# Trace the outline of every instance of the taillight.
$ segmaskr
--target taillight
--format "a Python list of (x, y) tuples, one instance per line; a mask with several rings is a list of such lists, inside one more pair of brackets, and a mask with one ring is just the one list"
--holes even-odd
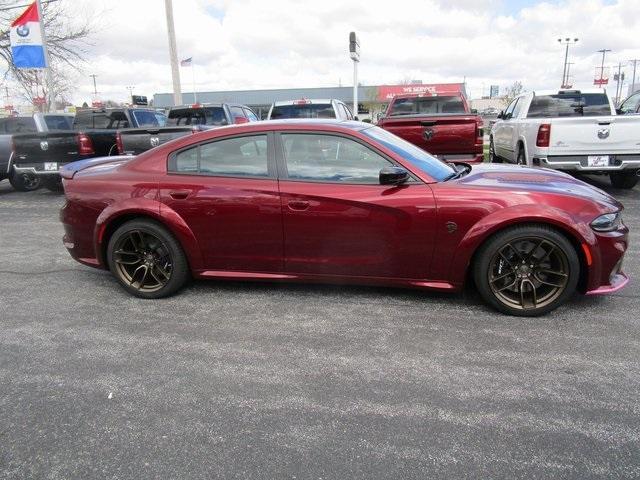
[(95, 154), (94, 148), (91, 140), (85, 133), (80, 133), (77, 135), (78, 149), (80, 155), (91, 155)]
[(120, 131), (116, 132), (116, 145), (119, 156), (124, 154), (124, 148), (123, 146), (121, 133), (119, 132)]
[(483, 121), (479, 118), (476, 122), (476, 136), (478, 140), (483, 141), (484, 134), (483, 127)]
[(550, 140), (551, 124), (541, 124), (539, 127), (536, 140), (536, 146), (541, 147), (549, 147)]

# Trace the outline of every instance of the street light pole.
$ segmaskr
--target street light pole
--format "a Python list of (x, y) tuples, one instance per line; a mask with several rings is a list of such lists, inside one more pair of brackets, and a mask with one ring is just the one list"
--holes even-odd
[(563, 67), (563, 72), (562, 79), (561, 88), (566, 88), (567, 80), (567, 69), (568, 53), (569, 45), (577, 43), (580, 40), (577, 38), (573, 38), (567, 37), (563, 39), (558, 37), (557, 41), (561, 44), (565, 44), (566, 46), (565, 51), (565, 55)]
[(88, 75), (93, 78), (94, 92), (94, 96), (98, 97), (97, 96), (97, 88), (96, 79), (97, 75), (95, 74)]
[(165, 0), (165, 7), (169, 46), (169, 53), (172, 75), (174, 106), (178, 106), (182, 104), (182, 98), (180, 80), (175, 33), (173, 14), (173, 9), (172, 0)]
[(349, 46), (350, 58), (352, 59), (354, 68), (354, 74), (353, 97), (353, 112), (354, 116), (358, 116), (358, 83), (357, 66), (360, 60), (360, 47), (359, 40), (355, 32), (350, 32), (349, 37)]
[(607, 52), (611, 52), (611, 50), (609, 49), (600, 49), (602, 50), (598, 50), (598, 52), (602, 53), (601, 67), (600, 78), (601, 83), (603, 79), (603, 71), (604, 67), (605, 55)]

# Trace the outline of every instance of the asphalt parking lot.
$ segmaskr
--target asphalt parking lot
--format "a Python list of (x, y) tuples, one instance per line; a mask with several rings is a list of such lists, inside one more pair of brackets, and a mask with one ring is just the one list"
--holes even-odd
[(15, 193), (6, 181), (0, 182), (0, 478), (16, 479), (313, 478), (317, 479), (422, 478), (640, 478), (640, 266), (638, 236), (640, 229), (640, 186), (631, 191), (613, 191), (606, 180), (590, 179), (618, 197), (626, 206), (625, 222), (632, 228), (632, 242), (624, 265), (633, 282), (623, 291), (607, 297), (578, 297), (546, 318), (526, 319), (505, 316), (488, 309), (473, 292), (453, 295), (375, 288), (206, 282), (194, 283), (176, 297), (150, 302), (129, 297), (109, 274), (76, 264), (62, 247), (58, 212), (64, 197), (42, 190), (30, 193)]

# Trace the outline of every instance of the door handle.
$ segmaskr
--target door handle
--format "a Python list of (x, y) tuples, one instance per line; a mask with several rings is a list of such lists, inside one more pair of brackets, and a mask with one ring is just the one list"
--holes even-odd
[(175, 190), (169, 192), (169, 196), (175, 200), (179, 200), (186, 199), (190, 193), (190, 190)]
[(310, 205), (310, 203), (306, 201), (289, 201), (288, 204), (289, 209), (295, 211), (303, 211), (308, 209)]

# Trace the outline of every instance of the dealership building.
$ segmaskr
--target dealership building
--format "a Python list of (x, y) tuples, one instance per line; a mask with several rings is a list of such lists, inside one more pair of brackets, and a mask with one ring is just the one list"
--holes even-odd
[[(261, 118), (265, 118), (273, 102), (303, 99), (338, 99), (349, 105), (353, 104), (353, 87), (339, 87), (332, 87), (251, 90), (196, 92), (197, 103), (237, 103), (250, 106)], [(358, 93), (359, 115), (364, 118), (384, 110), (390, 99), (400, 94), (450, 95), (462, 92), (466, 95), (464, 83), (426, 84), (414, 83), (405, 85), (395, 85), (359, 86)], [(172, 93), (154, 94), (154, 108), (168, 108), (174, 106)], [(196, 103), (193, 92), (183, 92), (182, 97), (184, 105)]]

